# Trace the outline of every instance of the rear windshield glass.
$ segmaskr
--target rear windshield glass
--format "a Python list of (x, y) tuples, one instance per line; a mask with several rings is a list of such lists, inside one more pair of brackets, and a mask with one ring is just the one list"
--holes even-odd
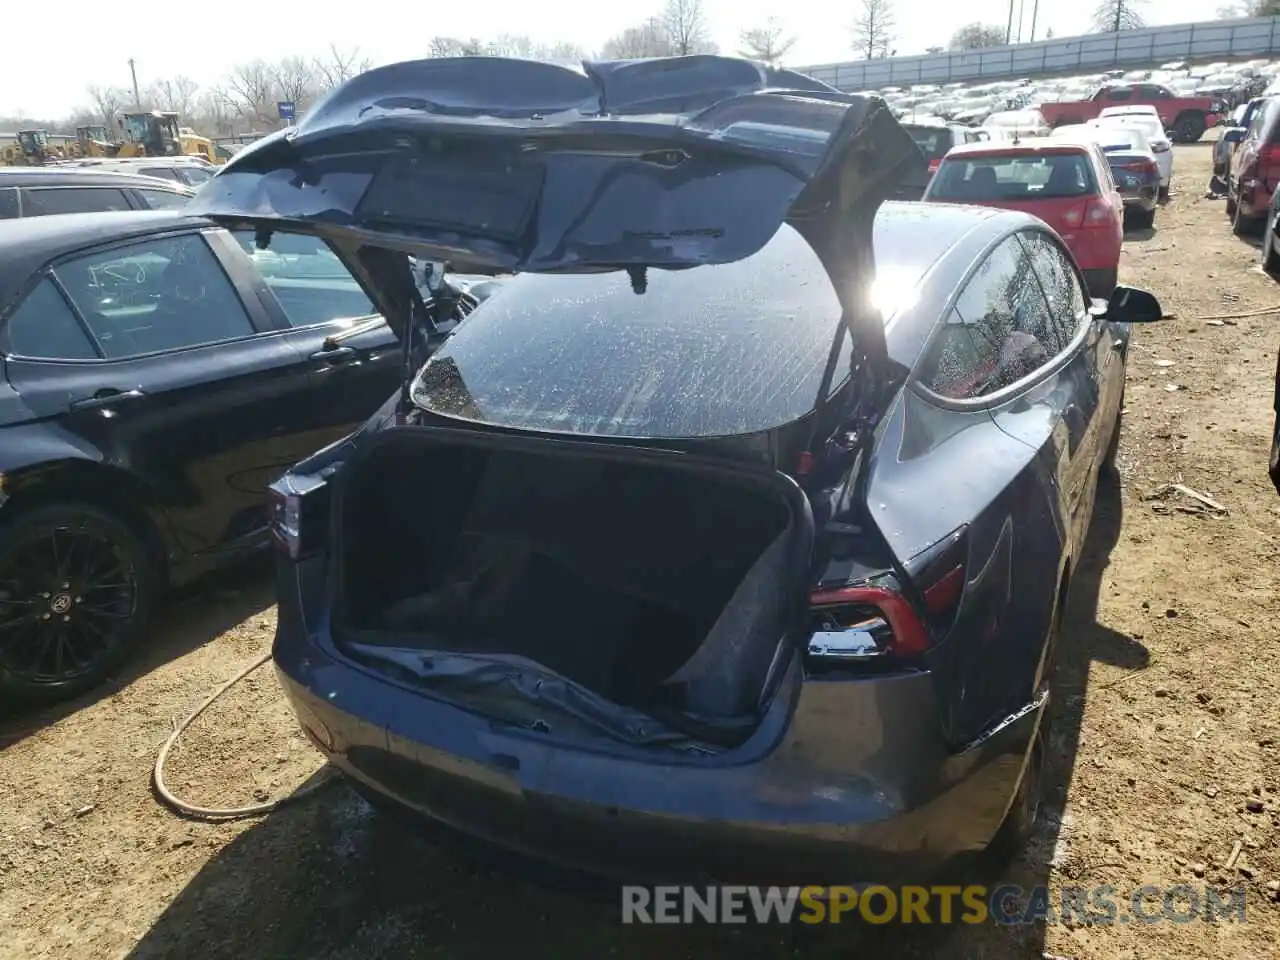
[(976, 157), (967, 159), (955, 158), (943, 162), (929, 190), (929, 199), (976, 202), (998, 200), (1026, 200), (1074, 197), (1094, 193), (1094, 181), (1088, 160), (1082, 153), (1065, 154), (1030, 154)]
[(528, 274), (515, 278), (479, 307), (424, 367), (413, 386), (414, 403), (430, 412), (484, 423), (547, 432), (642, 438), (712, 437), (753, 433), (793, 422), (812, 410), (842, 310), (834, 289), (812, 248), (790, 227), (786, 225), (754, 256), (729, 264), (647, 272), (644, 293), (635, 293), (627, 273), (619, 271), (585, 275)]
[(943, 127), (930, 127), (906, 125), (906, 129), (927, 159), (931, 160), (943, 157), (953, 145), (953, 139), (950, 129)]

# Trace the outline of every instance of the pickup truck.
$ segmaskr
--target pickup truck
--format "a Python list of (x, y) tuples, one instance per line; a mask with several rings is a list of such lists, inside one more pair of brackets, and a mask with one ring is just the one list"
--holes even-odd
[(1227, 104), (1220, 99), (1208, 97), (1180, 97), (1162, 85), (1147, 83), (1108, 85), (1098, 90), (1089, 100), (1076, 102), (1043, 103), (1039, 107), (1051, 127), (1085, 123), (1096, 118), (1106, 107), (1125, 105), (1149, 105), (1156, 108), (1161, 120), (1176, 142), (1197, 142), (1208, 128), (1216, 126), (1228, 109)]

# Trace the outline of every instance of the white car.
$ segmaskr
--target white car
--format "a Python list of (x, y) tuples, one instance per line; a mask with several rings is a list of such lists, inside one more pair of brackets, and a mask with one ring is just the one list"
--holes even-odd
[(1036, 108), (1027, 108), (1019, 110), (996, 112), (987, 117), (982, 126), (989, 128), (1003, 128), (1019, 138), (1037, 138), (1049, 136), (1050, 128), (1043, 114)]
[(1160, 191), (1162, 200), (1168, 197), (1172, 178), (1174, 156), (1170, 139), (1154, 107), (1136, 106), (1104, 109), (1096, 122), (1100, 125), (1135, 129), (1142, 133), (1155, 157), (1160, 173)]

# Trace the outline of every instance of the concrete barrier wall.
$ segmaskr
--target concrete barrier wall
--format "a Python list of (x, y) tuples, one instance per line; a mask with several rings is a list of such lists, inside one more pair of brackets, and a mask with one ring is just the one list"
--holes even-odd
[(1124, 67), (1139, 68), (1176, 60), (1260, 57), (1280, 53), (1280, 17), (1211, 21), (1048, 40), (962, 52), (808, 66), (795, 69), (847, 92), (892, 86), (990, 80), (1079, 72), (1086, 73)]

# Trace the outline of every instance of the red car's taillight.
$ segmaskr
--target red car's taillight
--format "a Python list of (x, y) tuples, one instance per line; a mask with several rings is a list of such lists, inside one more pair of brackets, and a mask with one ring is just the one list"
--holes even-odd
[(936, 173), (941, 164), (941, 158), (934, 158), (929, 161), (928, 166), (928, 173), (932, 175)]
[(1084, 205), (1068, 209), (1063, 216), (1065, 223), (1072, 228), (1108, 226), (1113, 220), (1113, 209), (1106, 201), (1099, 197), (1091, 197)]
[(287, 475), (268, 487), (270, 530), (272, 542), (279, 554), (295, 561), (325, 549), (327, 537), (329, 506), (328, 487), (324, 479), (305, 475)]

